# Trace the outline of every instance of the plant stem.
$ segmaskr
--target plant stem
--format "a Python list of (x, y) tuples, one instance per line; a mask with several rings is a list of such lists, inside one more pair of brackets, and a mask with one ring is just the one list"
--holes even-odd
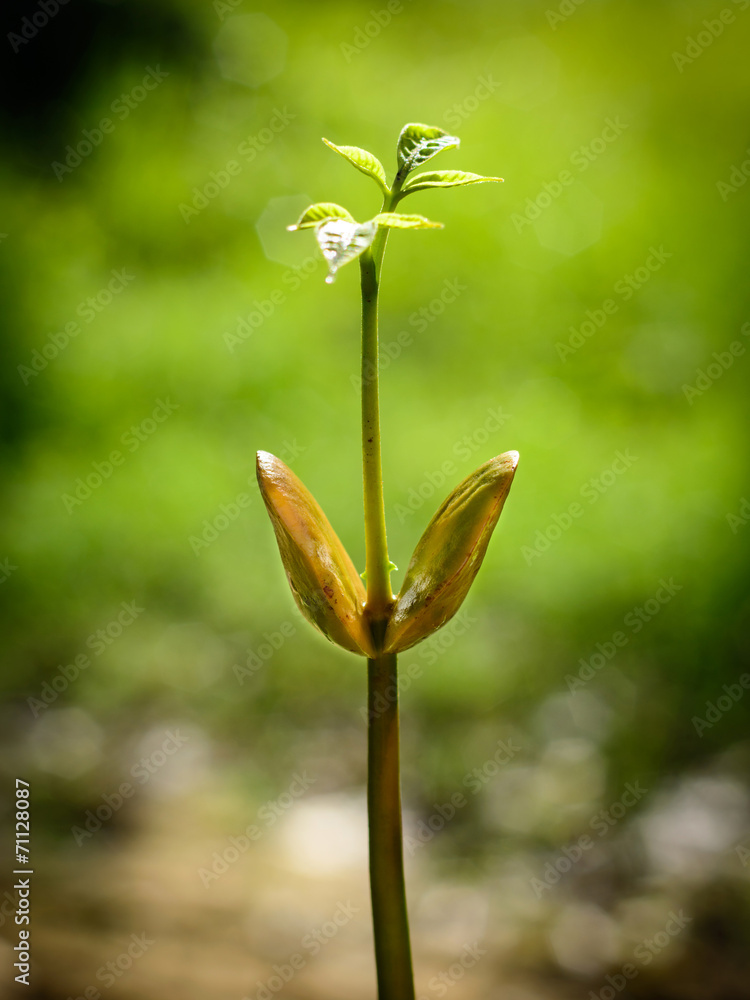
[[(390, 586), (390, 562), (388, 557), (382, 479), (379, 405), (378, 350), (378, 319), (379, 263), (369, 249), (360, 258), (362, 305), (362, 433), (366, 558), (367, 605), (370, 618), (375, 621), (385, 619), (393, 597)], [(379, 249), (381, 260), (384, 247), (384, 241)]]
[[(399, 754), (399, 719), (397, 689), (397, 658), (395, 654), (382, 654), (368, 661), (368, 807), (371, 892), (379, 1000), (415, 1000), (404, 877)], [(362, 303), (362, 429), (367, 591), (366, 613), (369, 619), (377, 649), (381, 649), (386, 620), (393, 601), (390, 580), (391, 564), (388, 558), (382, 476), (379, 403), (378, 297), (380, 272), (388, 230), (382, 227), (370, 248), (360, 256)], [(400, 198), (398, 185), (384, 199), (383, 211), (390, 211)]]
[[(372, 622), (378, 622), (386, 618), (393, 599), (390, 583), (391, 564), (388, 556), (382, 478), (379, 402), (378, 302), (380, 273), (388, 232), (387, 228), (381, 227), (371, 247), (360, 256), (362, 311), (361, 372), (361, 403), (366, 555), (367, 609)], [(382, 212), (392, 211), (402, 196), (398, 179), (384, 198)]]
[(403, 864), (402, 827), (399, 764), (399, 731), (396, 654), (385, 654), (368, 661), (368, 804), (370, 847), (370, 876), (379, 1000), (415, 1000)]

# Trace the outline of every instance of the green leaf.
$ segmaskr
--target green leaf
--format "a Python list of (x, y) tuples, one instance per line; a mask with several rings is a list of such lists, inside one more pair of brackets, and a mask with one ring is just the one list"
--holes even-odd
[(335, 279), (336, 273), (342, 266), (358, 256), (371, 245), (377, 232), (377, 225), (374, 220), (359, 224), (342, 219), (330, 219), (317, 226), (316, 237), (322, 253), (328, 264), (329, 272), (325, 282), (331, 284)]
[(330, 148), (347, 160), (356, 168), (376, 181), (383, 192), (387, 194), (389, 190), (386, 180), (385, 170), (381, 162), (370, 152), (355, 146), (338, 146), (323, 137), (323, 142)]
[(415, 168), (421, 165), (438, 153), (445, 149), (456, 148), (460, 145), (460, 139), (447, 133), (442, 129), (419, 123), (410, 123), (403, 128), (398, 139), (397, 156), (400, 176), (404, 177)]
[(311, 228), (328, 219), (342, 219), (350, 222), (354, 222), (353, 218), (349, 212), (341, 206), (334, 203), (317, 203), (308, 207), (296, 223), (287, 227), (288, 231), (295, 231), (308, 228)]
[(261, 493), (272, 522), (282, 560), (296, 604), (306, 619), (333, 642), (352, 652), (370, 657), (375, 656), (372, 636), (363, 612), (366, 595), (364, 587), (351, 560), (316, 500), (299, 479), (281, 460), (267, 452), (259, 451), (257, 455), (257, 475)]
[(384, 644), (385, 653), (396, 653), (411, 647), (441, 627), (456, 613), (466, 596), (483, 560), (491, 536), (500, 515), (514, 476), (519, 453), (511, 451), (491, 459), (465, 479), (449, 496), (429, 523), (414, 552), (388, 623)]
[(443, 228), (442, 223), (432, 221), (420, 215), (414, 214), (406, 214), (389, 212), (378, 214), (372, 221), (379, 225), (391, 228), (410, 229)]
[(487, 182), (503, 182), (503, 178), (495, 177), (488, 177), (472, 173), (457, 170), (455, 171), (437, 171), (418, 174), (408, 179), (403, 188), (403, 194), (411, 193), (415, 191), (432, 188), (447, 188)]

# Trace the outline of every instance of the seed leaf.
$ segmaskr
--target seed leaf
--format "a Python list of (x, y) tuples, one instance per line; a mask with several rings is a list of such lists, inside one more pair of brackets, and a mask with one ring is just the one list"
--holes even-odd
[(354, 167), (375, 180), (384, 193), (388, 193), (385, 170), (381, 162), (371, 152), (355, 146), (338, 146), (323, 137), (323, 142), (329, 147), (351, 163)]
[(414, 552), (388, 623), (384, 644), (385, 653), (400, 652), (413, 646), (441, 627), (458, 611), (480, 567), (512, 482), (518, 460), (518, 452), (507, 452), (488, 461), (460, 483), (444, 502), (427, 527)]
[(420, 190), (432, 188), (447, 188), (487, 182), (503, 182), (502, 178), (485, 176), (462, 171), (435, 171), (421, 173), (409, 178), (402, 189), (404, 194), (410, 193)]
[(296, 223), (287, 227), (290, 232), (313, 227), (326, 220), (335, 218), (353, 222), (353, 218), (347, 210), (340, 206), (334, 203), (317, 203), (308, 207)]
[(316, 237), (322, 253), (328, 264), (329, 272), (325, 282), (331, 284), (335, 279), (336, 273), (342, 266), (358, 256), (371, 245), (377, 232), (377, 225), (374, 220), (359, 224), (342, 219), (330, 219), (317, 226)]
[(369, 626), (362, 614), (366, 596), (364, 587), (351, 560), (316, 500), (299, 479), (281, 460), (267, 452), (259, 451), (257, 455), (257, 475), (261, 493), (273, 525), (281, 557), (296, 604), (305, 618), (334, 643), (357, 654), (373, 657), (375, 653)]
[(442, 223), (432, 221), (420, 215), (414, 214), (406, 214), (389, 212), (376, 215), (372, 221), (379, 225), (392, 228), (409, 229), (443, 228)]
[(444, 149), (457, 148), (460, 144), (460, 138), (448, 134), (442, 129), (419, 123), (410, 123), (403, 127), (398, 140), (397, 151), (397, 157), (399, 168), (398, 174), (403, 177)]

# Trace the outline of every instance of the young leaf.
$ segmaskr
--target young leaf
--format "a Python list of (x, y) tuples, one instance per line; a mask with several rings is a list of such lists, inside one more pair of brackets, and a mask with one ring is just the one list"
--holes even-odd
[(325, 281), (330, 284), (334, 281), (337, 271), (346, 263), (358, 256), (371, 245), (377, 232), (377, 225), (373, 220), (360, 224), (342, 219), (330, 219), (317, 226), (316, 237), (322, 253), (328, 264), (329, 273)]
[(502, 182), (503, 178), (485, 176), (462, 171), (435, 171), (418, 174), (408, 179), (402, 190), (404, 195), (415, 191), (432, 188), (448, 188), (486, 182)]
[(384, 642), (385, 653), (395, 653), (408, 649), (441, 627), (456, 613), (467, 594), (483, 560), (493, 530), (498, 520), (513, 479), (518, 460), (518, 452), (511, 451), (491, 459), (459, 484), (442, 505), (428, 525), (414, 552), (388, 624)]
[(353, 218), (347, 210), (340, 206), (334, 203), (317, 203), (308, 207), (296, 223), (287, 227), (290, 232), (313, 227), (326, 220), (336, 218), (345, 220), (349, 222), (354, 222)]
[(365, 589), (347, 553), (315, 499), (298, 478), (281, 460), (266, 452), (257, 452), (257, 475), (261, 493), (273, 525), (282, 560), (296, 604), (306, 619), (333, 642), (352, 652), (370, 657), (375, 655), (370, 629), (362, 613), (366, 597)]
[(323, 137), (323, 142), (330, 148), (338, 153), (352, 164), (358, 170), (371, 177), (377, 182), (384, 194), (388, 194), (389, 190), (386, 180), (385, 170), (381, 162), (370, 152), (361, 148), (353, 146), (338, 146)]
[(434, 222), (420, 215), (414, 214), (407, 214), (389, 212), (377, 214), (372, 221), (382, 226), (393, 228), (410, 229), (443, 228), (443, 224), (438, 222)]
[(403, 177), (444, 149), (457, 148), (460, 144), (460, 138), (447, 134), (444, 130), (419, 123), (410, 123), (403, 128), (398, 139), (397, 156), (399, 168), (398, 173)]

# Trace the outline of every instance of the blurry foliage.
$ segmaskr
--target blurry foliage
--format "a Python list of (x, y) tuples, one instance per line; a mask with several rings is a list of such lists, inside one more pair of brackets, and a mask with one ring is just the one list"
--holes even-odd
[[(23, 86), (5, 95), (0, 260), (6, 337), (2, 370), (2, 556), (16, 568), (2, 585), (5, 719), (20, 762), (36, 737), (27, 702), (132, 600), (145, 609), (54, 704), (94, 719), (99, 735), (82, 771), (60, 759), (47, 773), (51, 834), (69, 835), (58, 803), (80, 803), (111, 780), (131, 736), (172, 717), (190, 721), (210, 736), (218, 762), (261, 796), (278, 785), (321, 738), (323, 760), (336, 758), (336, 739), (364, 740), (362, 667), (303, 626), (292, 605), (254, 478), (254, 451), (262, 447), (282, 456), (313, 491), (359, 567), (364, 566), (359, 445), (357, 271), (352, 266), (329, 288), (311, 236), (284, 232), (307, 201), (335, 200), (363, 219), (380, 209), (374, 186), (323, 146), (319, 137), (370, 148), (393, 171), (396, 135), (404, 120), (439, 124), (461, 135), (462, 149), (443, 154), (441, 165), (505, 177), (503, 186), (416, 195), (408, 208), (445, 222), (444, 231), (390, 235), (381, 329), (383, 345), (412, 340), (383, 368), (383, 457), (390, 550), (403, 573), (420, 532), (451, 487), (487, 458), (513, 447), (522, 453), (515, 486), (467, 606), (472, 624), (455, 642), (403, 656), (424, 668), (404, 696), (406, 797), (419, 809), (446, 794), (509, 733), (518, 732), (528, 766), (545, 755), (549, 741), (573, 739), (598, 763), (564, 807), (586, 820), (591, 802), (639, 776), (647, 785), (704, 764), (747, 737), (748, 705), (741, 702), (699, 738), (691, 721), (748, 667), (747, 525), (733, 532), (726, 520), (748, 494), (748, 353), (691, 403), (682, 389), (736, 339), (747, 320), (747, 189), (723, 201), (715, 187), (746, 154), (749, 78), (740, 72), (750, 18), (744, 15), (682, 74), (671, 59), (705, 14), (696, 4), (587, 3), (554, 31), (542, 3), (410, 5), (348, 61), (341, 48), (370, 17), (368, 4), (279, 2), (265, 12), (242, 5), (223, 21), (207, 1), (155, 2), (71, 4), (10, 61)], [(565, 680), (621, 629), (629, 643), (572, 699)], [(116, 127), (60, 181), (50, 166), (108, 116)], [(637, 634), (623, 626), (624, 617), (654, 597), (663, 578), (683, 588)], [(27, 385), (18, 371), (72, 320), (81, 330)], [(66, 509), (64, 498), (116, 449), (125, 458), (85, 501)], [(296, 632), (240, 686), (234, 673), (287, 621)], [(111, 107), (156, 65), (169, 74), (120, 120)], [(557, 352), (608, 298), (618, 309), (565, 361)], [(481, 843), (481, 809), (474, 802), (452, 834), (462, 853)], [(583, 510), (545, 551), (525, 559), (524, 551), (577, 501)], [(527, 830), (557, 846), (576, 823), (552, 824), (554, 796)], [(615, 289), (648, 260), (653, 247), (672, 255), (631, 295)], [(619, 451), (637, 459), (591, 502), (580, 491), (611, 468)], [(87, 322), (81, 312), (122, 269), (134, 278)], [(228, 525), (196, 552), (191, 542), (223, 513)], [(364, 780), (364, 756), (339, 772), (344, 785)], [(409, 498), (429, 493), (446, 459), (454, 469), (412, 513)], [(237, 65), (257, 68), (257, 87), (231, 79)], [(152, 412), (163, 399), (177, 408), (151, 431)], [(451, 305), (440, 299), (447, 280), (466, 287)], [(628, 126), (601, 146), (608, 118)], [(226, 513), (244, 492), (252, 498), (233, 520)], [(499, 406), (506, 416), (498, 429), (482, 429)], [(45, 55), (55, 52), (50, 80), (39, 75)]]

